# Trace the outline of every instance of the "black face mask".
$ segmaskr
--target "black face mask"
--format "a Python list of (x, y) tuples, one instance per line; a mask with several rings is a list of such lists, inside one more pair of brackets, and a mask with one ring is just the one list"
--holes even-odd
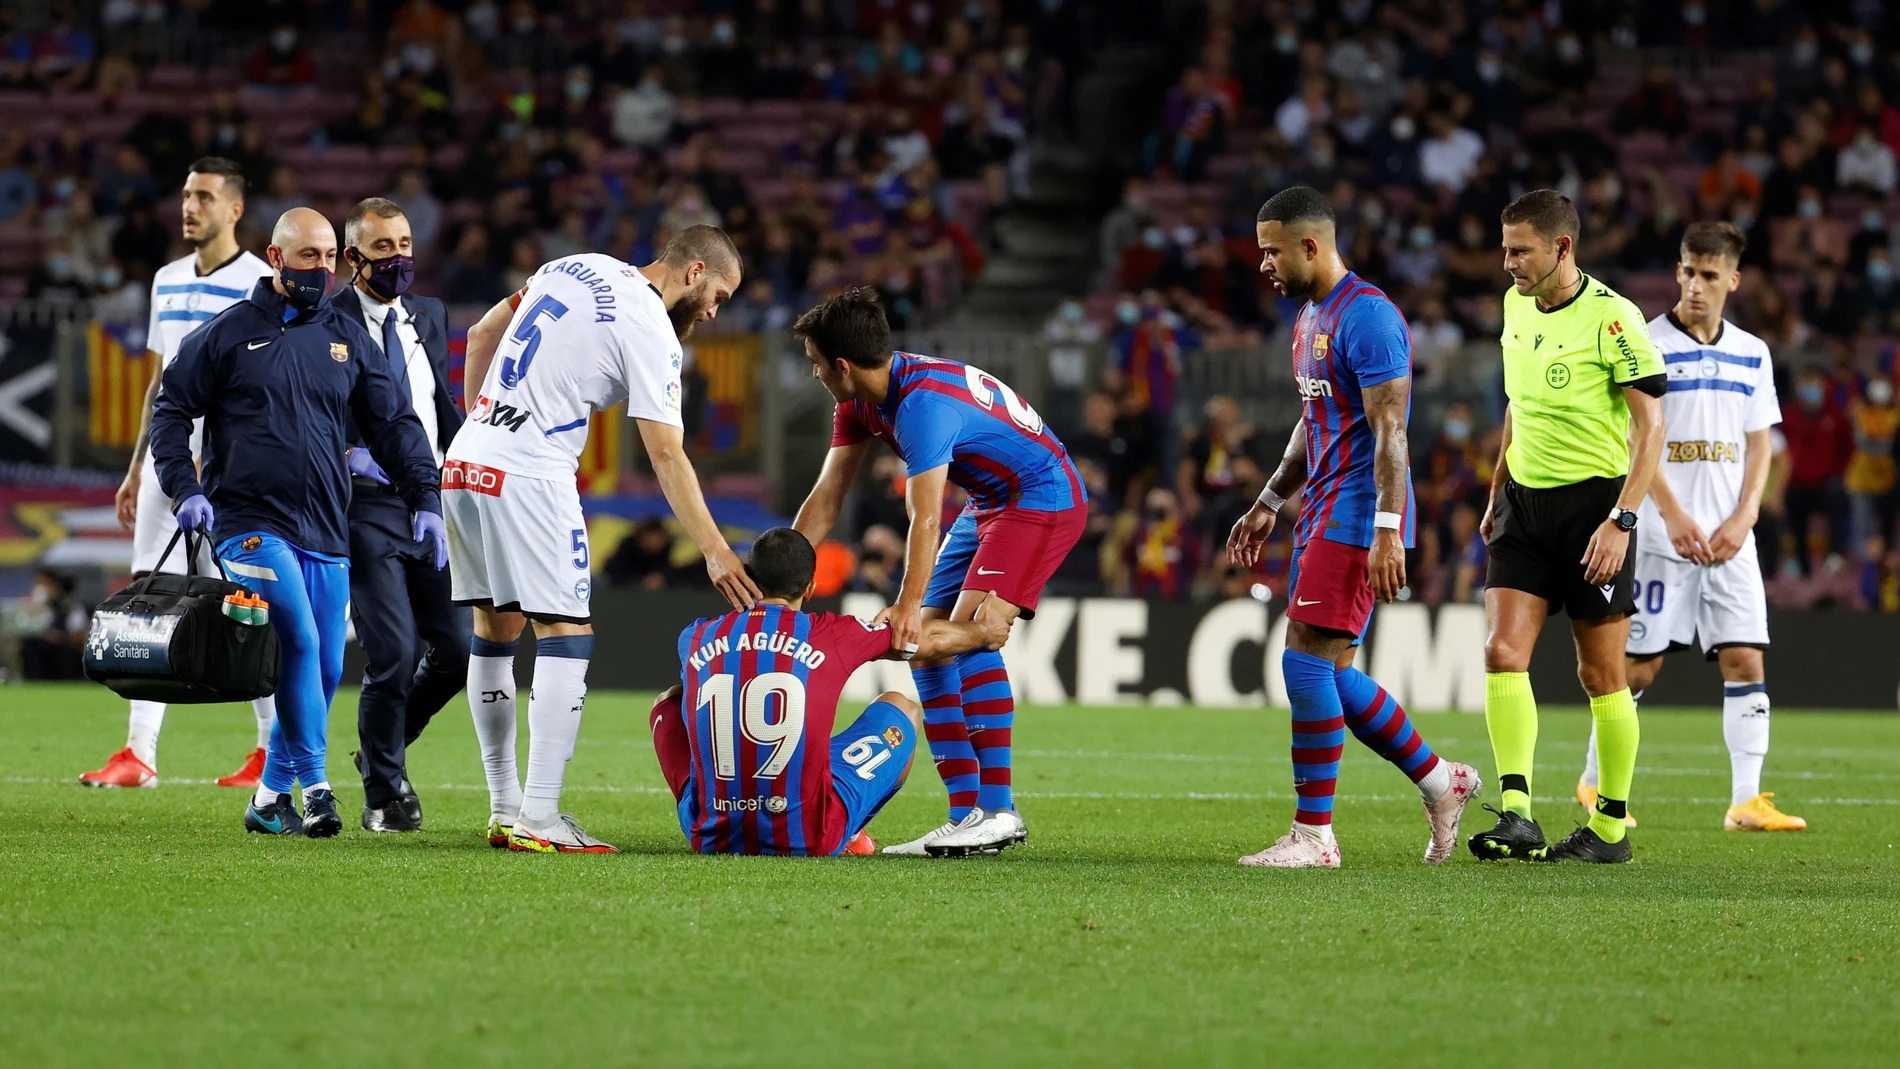
[(396, 254), (380, 259), (371, 259), (358, 250), (352, 248), (348, 253), (357, 266), (355, 278), (364, 278), (373, 294), (385, 301), (390, 301), (404, 294), (413, 282), (415, 271), (414, 256), (407, 254)]
[(332, 272), (325, 268), (295, 269), (284, 267), (278, 271), (286, 296), (287, 303), (296, 308), (306, 310), (318, 307), (325, 301)]

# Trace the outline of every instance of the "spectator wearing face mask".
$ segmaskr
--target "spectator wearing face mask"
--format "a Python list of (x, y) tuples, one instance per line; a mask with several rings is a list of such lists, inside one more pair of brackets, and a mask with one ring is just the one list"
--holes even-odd
[(1824, 521), (1828, 547), (1836, 551), (1847, 545), (1849, 509), (1842, 480), (1855, 449), (1852, 425), (1846, 413), (1828, 397), (1826, 379), (1818, 372), (1809, 369), (1800, 375), (1796, 391), (1798, 404), (1786, 409), (1781, 429), (1787, 441), (1790, 464), (1785, 499), (1787, 525), (1795, 540), (1795, 562), (1803, 575), (1813, 574), (1810, 524), (1817, 518)]
[(1468, 405), (1460, 402), (1448, 406), (1440, 429), (1422, 462), (1423, 478), (1418, 479), (1416, 493), (1421, 511), (1427, 520), (1436, 521), (1441, 519), (1451, 504), (1467, 499), (1483, 485), (1479, 477), (1480, 451), (1475, 441), (1472, 413)]
[(1190, 537), (1174, 493), (1158, 487), (1147, 492), (1144, 510), (1137, 519), (1126, 549), (1130, 580), (1130, 594), (1140, 597), (1176, 598), (1187, 594), (1199, 563), (1194, 540)]
[(1896, 165), (1893, 150), (1879, 140), (1873, 127), (1863, 124), (1856, 133), (1852, 142), (1838, 153), (1836, 164), (1836, 178), (1838, 185), (1844, 189), (1861, 189), (1885, 195), (1893, 192), (1896, 182)]
[(1048, 387), (1043, 403), (1038, 406), (1046, 420), (1064, 434), (1065, 441), (1079, 418), (1082, 394), (1086, 386), (1091, 352), (1101, 339), (1100, 327), (1088, 319), (1081, 301), (1067, 298), (1044, 325), (1043, 338), (1047, 347)]
[(1854, 544), (1859, 545), (1872, 538), (1891, 541), (1896, 510), (1896, 484), (1894, 450), (1896, 430), (1900, 428), (1900, 410), (1895, 407), (1892, 379), (1883, 376), (1870, 379), (1865, 385), (1862, 395), (1850, 405), (1854, 449), (1844, 479), (1854, 531)]
[(1863, 293), (1865, 309), (1868, 316), (1867, 329), (1877, 333), (1888, 333), (1894, 330), (1896, 308), (1900, 308), (1900, 284), (1896, 283), (1895, 272), (1889, 248), (1876, 247), (1869, 250), (1864, 271), (1865, 282)]

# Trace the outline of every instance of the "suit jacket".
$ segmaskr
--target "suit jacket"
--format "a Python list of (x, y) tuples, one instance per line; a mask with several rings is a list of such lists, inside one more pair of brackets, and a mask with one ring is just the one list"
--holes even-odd
[[(416, 313), (416, 326), (433, 375), (439, 450), (445, 454), (464, 418), (454, 399), (449, 380), (448, 324), (446, 306), (442, 300), (409, 293), (401, 297), (404, 304)], [(334, 296), (330, 303), (339, 311), (350, 317), (367, 330), (371, 330), (363, 311), (360, 291), (353, 285)], [(362, 445), (362, 439), (351, 427), (352, 441)], [(380, 333), (371, 332), (380, 342)]]

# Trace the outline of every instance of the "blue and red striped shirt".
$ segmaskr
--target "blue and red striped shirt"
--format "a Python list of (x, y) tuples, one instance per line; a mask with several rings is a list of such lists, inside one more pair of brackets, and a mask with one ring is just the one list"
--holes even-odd
[[(1306, 303), (1296, 320), (1291, 355), (1298, 387), (1304, 399), (1303, 422), (1306, 434), (1307, 481), (1294, 539), (1301, 546), (1315, 535), (1359, 547), (1371, 546), (1377, 501), (1374, 462), (1375, 434), (1367, 420), (1361, 391), (1411, 373), (1410, 332), (1402, 315), (1383, 292), (1349, 271), (1322, 301)], [(1405, 547), (1414, 545), (1415, 507), (1408, 464), (1402, 534)]]
[(1055, 512), (1086, 503), (1087, 495), (1066, 448), (1035, 411), (1008, 386), (979, 368), (953, 361), (898, 352), (893, 355), (889, 393), (881, 406), (857, 399), (836, 405), (832, 446), (850, 445), (875, 436), (896, 451), (913, 474), (948, 465), (947, 480), (965, 490), (977, 514), (1008, 508)]
[(696, 621), (681, 633), (682, 701), (691, 754), (689, 841), (698, 852), (829, 857), (842, 844), (848, 813), (832, 785), (830, 742), (842, 687), (857, 668), (890, 652), (889, 632), (846, 615), (809, 613), (780, 606), (761, 605), (750, 610)]

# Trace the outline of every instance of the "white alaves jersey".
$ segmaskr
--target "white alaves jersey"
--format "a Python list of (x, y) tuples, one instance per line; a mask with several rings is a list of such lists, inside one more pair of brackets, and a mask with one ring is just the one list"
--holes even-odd
[[(1669, 388), (1662, 400), (1665, 446), (1658, 473), (1688, 513), (1708, 536), (1737, 508), (1744, 483), (1747, 434), (1777, 425), (1781, 420), (1769, 349), (1762, 339), (1724, 320), (1715, 341), (1706, 345), (1694, 338), (1668, 313), (1649, 322), (1650, 337), (1665, 358)], [(1638, 549), (1680, 560), (1670, 542), (1658, 507), (1647, 497), (1640, 508)]]
[(536, 271), (519, 295), (517, 306), (465, 422), (452, 441), (447, 457), (534, 479), (572, 479), (586, 442), (590, 415), (626, 400), (628, 416), (681, 426), (681, 347), (659, 291), (637, 269), (605, 254), (585, 253), (554, 260)]
[[(267, 262), (244, 250), (203, 276), (197, 273), (195, 253), (162, 266), (154, 275), (146, 348), (158, 354), (160, 361), (157, 373), (161, 374), (175, 357), (184, 339), (219, 313), (250, 296), (261, 278), (273, 274)], [(195, 455), (200, 447), (202, 419), (195, 421), (190, 445)]]

